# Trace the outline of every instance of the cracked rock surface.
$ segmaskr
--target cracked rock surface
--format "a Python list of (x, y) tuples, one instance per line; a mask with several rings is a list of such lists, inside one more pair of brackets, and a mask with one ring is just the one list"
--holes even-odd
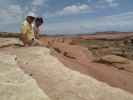
[(0, 53), (0, 100), (49, 100), (48, 95), (47, 97), (41, 89), (40, 89), (36, 83), (36, 81), (24, 73), (18, 66), (16, 61), (15, 60), (16, 56), (14, 55), (9, 55), (2, 53)]

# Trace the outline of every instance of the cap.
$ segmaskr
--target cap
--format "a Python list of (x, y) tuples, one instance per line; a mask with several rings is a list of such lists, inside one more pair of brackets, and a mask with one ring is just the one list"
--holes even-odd
[(36, 17), (36, 14), (32, 12), (29, 12), (27, 15), (27, 16)]

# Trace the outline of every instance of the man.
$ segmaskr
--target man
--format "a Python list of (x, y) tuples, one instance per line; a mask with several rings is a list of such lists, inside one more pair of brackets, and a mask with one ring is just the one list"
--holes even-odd
[(39, 28), (43, 23), (43, 18), (39, 17), (38, 16), (35, 20), (35, 24), (34, 22), (33, 27), (34, 34), (36, 39), (39, 39), (40, 29)]
[(29, 14), (26, 18), (26, 19), (23, 23), (21, 27), (21, 34), (20, 38), (22, 41), (24, 45), (24, 47), (32, 45), (33, 42), (35, 38), (34, 33), (32, 29), (32, 24), (35, 19), (35, 15), (33, 14)]
[(37, 45), (42, 46), (44, 44), (39, 41), (40, 28), (39, 30), (40, 27), (43, 23), (43, 18), (39, 17), (38, 16), (35, 20), (34, 24), (32, 24), (32, 26), (35, 38), (33, 44), (33, 45)]

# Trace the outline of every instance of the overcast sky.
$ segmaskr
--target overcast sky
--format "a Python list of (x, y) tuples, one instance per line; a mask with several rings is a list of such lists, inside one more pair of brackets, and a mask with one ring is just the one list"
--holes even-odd
[(68, 34), (77, 33), (95, 32), (98, 31), (133, 31), (133, 0), (0, 0), (0, 31), (17, 32), (19, 32), (20, 26), (24, 19), (27, 14), (27, 13), (32, 12), (39, 16), (42, 16), (45, 20), (44, 26), (41, 27), (41, 28), (43, 32), (42, 33), (52, 34), (57, 33), (61, 34), (62, 33)]

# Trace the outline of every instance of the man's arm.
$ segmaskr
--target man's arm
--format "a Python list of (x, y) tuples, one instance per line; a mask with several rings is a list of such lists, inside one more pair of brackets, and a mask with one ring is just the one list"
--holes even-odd
[(39, 39), (39, 33), (36, 33), (36, 38)]
[(33, 27), (34, 34), (36, 39), (39, 39), (39, 29), (38, 29), (35, 27)]
[(24, 47), (27, 43), (27, 36), (26, 31), (27, 33), (27, 27), (24, 25), (22, 25), (21, 29), (21, 33), (20, 37), (22, 41), (24, 43)]

